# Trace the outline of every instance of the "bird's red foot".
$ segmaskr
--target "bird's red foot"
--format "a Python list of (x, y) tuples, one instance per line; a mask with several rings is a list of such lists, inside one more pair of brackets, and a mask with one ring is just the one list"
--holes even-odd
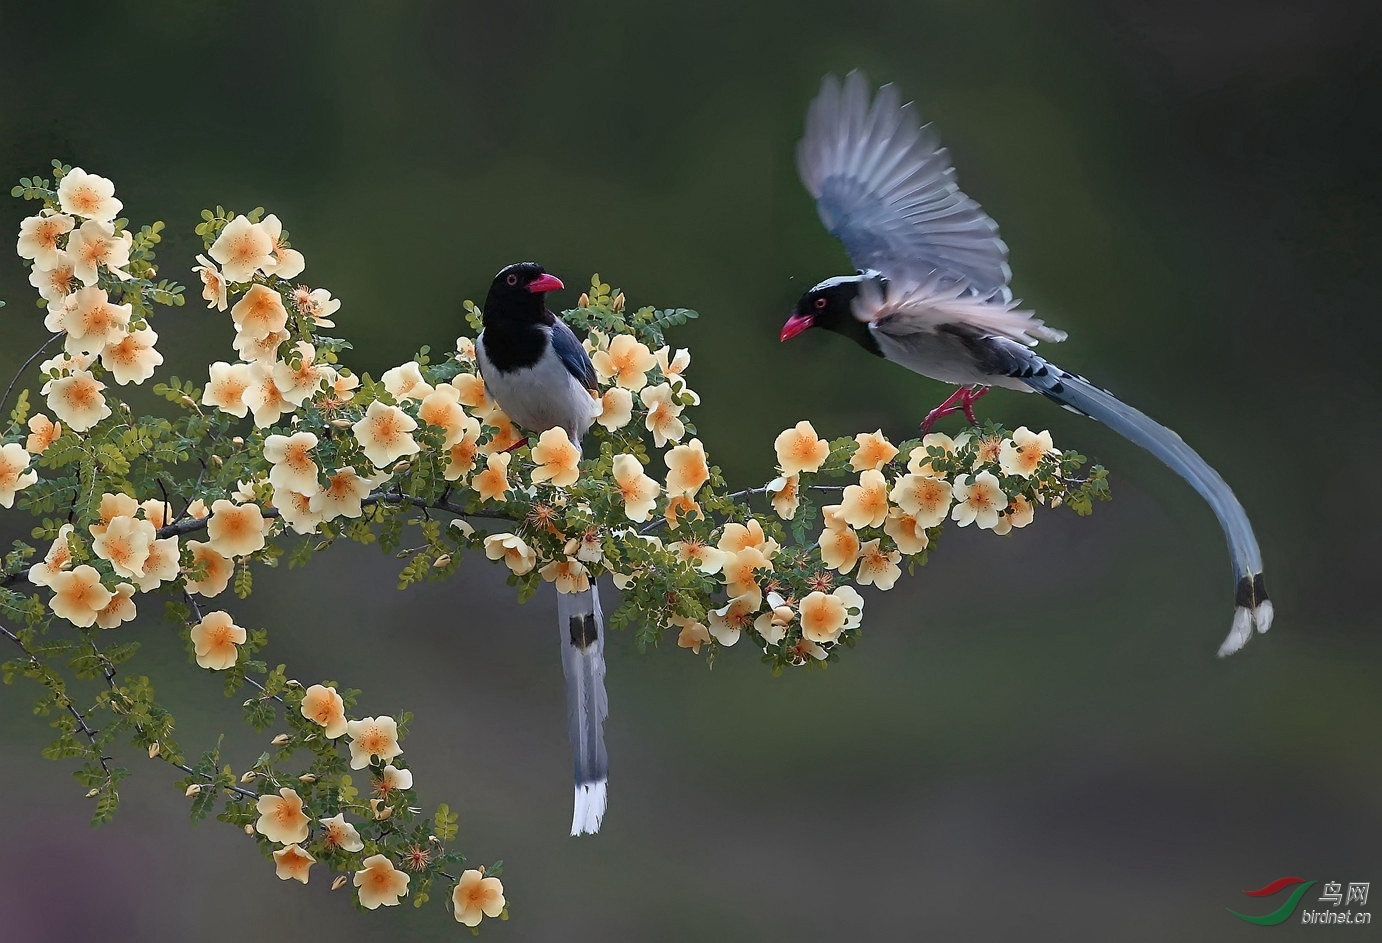
[(962, 411), (971, 424), (977, 426), (978, 422), (973, 410), (973, 404), (988, 392), (989, 387), (976, 385), (971, 387), (961, 387), (937, 407), (930, 411), (920, 425), (922, 435), (928, 434), (938, 420), (953, 413)]
[(976, 385), (967, 389), (962, 388), (961, 392), (965, 394), (962, 400), (961, 407), (970, 425), (979, 426), (973, 410), (973, 404), (987, 393), (990, 387)]

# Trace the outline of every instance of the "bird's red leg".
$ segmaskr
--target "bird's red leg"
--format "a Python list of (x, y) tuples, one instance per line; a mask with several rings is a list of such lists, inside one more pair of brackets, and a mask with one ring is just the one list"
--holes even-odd
[(971, 425), (979, 426), (973, 408), (973, 403), (980, 399), (989, 391), (990, 387), (977, 385), (957, 391), (962, 395), (960, 407)]
[(961, 387), (939, 405), (930, 411), (921, 423), (920, 428), (922, 435), (929, 433), (936, 422), (940, 419), (963, 408), (968, 408), (965, 403), (969, 390), (965, 387)]
[(525, 436), (504, 450), (506, 452), (512, 452), (527, 445), (529, 441), (528, 437)]

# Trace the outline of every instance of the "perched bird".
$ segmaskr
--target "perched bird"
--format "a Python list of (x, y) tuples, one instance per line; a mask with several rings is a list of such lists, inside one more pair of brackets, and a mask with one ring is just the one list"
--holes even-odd
[[(596, 375), (591, 360), (573, 331), (546, 307), (545, 293), (564, 288), (563, 283), (534, 262), (510, 264), (494, 278), (483, 308), (483, 329), (476, 341), (476, 358), (488, 393), (515, 423), (534, 433), (561, 427), (576, 448), (600, 411)], [(604, 622), (595, 581), (586, 592), (557, 594), (558, 621), (567, 694), (569, 733), (573, 752), (575, 789), (572, 835), (597, 832), (606, 808), (608, 763), (602, 728), (608, 711), (603, 650)]]
[(1261, 554), (1247, 515), (1223, 479), (1175, 433), (1083, 378), (1057, 367), (1031, 350), (1039, 341), (1058, 342), (1067, 336), (1017, 307), (1008, 286), (1007, 249), (992, 218), (958, 188), (948, 154), (929, 125), (920, 126), (911, 104), (902, 104), (897, 89), (887, 84), (873, 97), (865, 75), (855, 71), (841, 83), (828, 75), (807, 114), (805, 133), (797, 148), (797, 168), (826, 228), (842, 242), (859, 272), (824, 280), (802, 295), (779, 335), (783, 342), (814, 326), (847, 336), (872, 353), (932, 378), (961, 387), (925, 418), (923, 432), (942, 416), (961, 409), (973, 423), (973, 402), (993, 386), (1040, 394), (1066, 408), (1102, 423), (1151, 453), (1188, 482), (1211, 506), (1227, 538), (1235, 582), (1235, 609), (1230, 632), (1218, 651), (1221, 657), (1241, 649), (1253, 632), (1267, 632), (1274, 614), (1263, 583)]

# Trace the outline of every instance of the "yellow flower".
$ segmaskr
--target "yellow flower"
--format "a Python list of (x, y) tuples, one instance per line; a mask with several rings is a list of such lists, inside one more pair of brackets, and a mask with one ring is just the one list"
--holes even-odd
[(668, 471), (666, 482), (666, 490), (669, 496), (681, 495), (692, 499), (700, 487), (709, 480), (710, 474), (703, 445), (698, 438), (694, 438), (688, 443), (677, 446), (665, 453), (664, 458)]
[(787, 628), (795, 619), (796, 614), (777, 593), (770, 593), (768, 599), (769, 605), (773, 607), (769, 612), (759, 615), (754, 621), (754, 627), (766, 645), (772, 646), (780, 643), (785, 636)]
[(898, 455), (898, 449), (889, 442), (880, 429), (872, 433), (859, 433), (855, 438), (857, 445), (851, 460), (851, 468), (856, 472), (880, 469)]
[(242, 418), (248, 413), (248, 407), (243, 398), (253, 381), (250, 365), (242, 363), (231, 364), (219, 361), (210, 365), (209, 372), (210, 380), (203, 393), (201, 401), (203, 405), (212, 406), (231, 415)]
[(723, 607), (708, 612), (708, 631), (721, 645), (732, 646), (739, 640), (741, 633), (752, 625), (754, 614), (762, 603), (761, 592), (755, 587), (744, 594), (733, 598)]
[(532, 451), (532, 458), (537, 464), (530, 475), (534, 484), (549, 480), (554, 486), (565, 487), (575, 483), (579, 477), (580, 450), (570, 440), (563, 428), (556, 427), (543, 431)]
[(885, 551), (880, 548), (880, 540), (874, 539), (863, 544), (860, 550), (860, 557), (856, 579), (860, 585), (874, 584), (881, 590), (890, 590), (902, 573), (898, 564), (901, 558), (901, 553), (897, 551)]
[(884, 523), (883, 528), (886, 535), (892, 538), (900, 551), (908, 555), (918, 553), (926, 549), (929, 544), (925, 526), (920, 523), (917, 517), (900, 508), (894, 508), (889, 511), (888, 519)]
[(236, 505), (225, 499), (218, 499), (213, 504), (207, 526), (208, 541), (217, 552), (227, 557), (246, 556), (262, 549), (265, 545), (264, 534), (268, 526), (258, 505), (252, 504)]
[(37, 471), (28, 470), (31, 456), (25, 448), (17, 443), (7, 443), (0, 447), (0, 506), (12, 508), (16, 492), (36, 483), (38, 479)]
[(927, 475), (909, 473), (898, 480), (890, 495), (892, 501), (909, 514), (914, 516), (921, 527), (933, 527), (944, 520), (952, 500), (952, 487), (947, 481)]
[(50, 409), (75, 432), (84, 432), (112, 414), (101, 392), (106, 386), (96, 379), (88, 370), (75, 370), (71, 375), (52, 381), (49, 386), (47, 400)]
[(322, 839), (328, 848), (336, 848), (348, 852), (357, 852), (362, 851), (364, 846), (360, 836), (355, 827), (345, 821), (343, 813), (339, 813), (335, 816), (317, 820), (326, 828)]
[(190, 632), (198, 665), (213, 670), (224, 670), (233, 667), (238, 659), (238, 645), (245, 642), (247, 634), (244, 628), (234, 624), (230, 615), (224, 611), (214, 611), (207, 614)]
[(72, 562), (72, 553), (68, 538), (74, 531), (73, 524), (63, 524), (46, 554), (44, 560), (31, 566), (28, 572), (28, 580), (36, 586), (50, 586), (52, 578), (58, 573), (67, 570)]
[(629, 454), (621, 454), (614, 456), (612, 474), (624, 502), (625, 512), (628, 519), (635, 522), (643, 522), (648, 520), (654, 508), (661, 489), (658, 483), (644, 473), (644, 468), (637, 458)]
[(77, 279), (69, 255), (63, 250), (59, 250), (57, 260), (51, 268), (45, 269), (35, 266), (29, 276), (30, 284), (37, 289), (41, 297), (51, 304), (60, 303), (64, 298), (75, 290), (80, 283)]
[(474, 869), (466, 869), (453, 892), (453, 907), (456, 920), (469, 927), (475, 927), (481, 922), (482, 916), (497, 917), (503, 912), (506, 903), (501, 882), (498, 878), (484, 877), (482, 871)]
[(800, 503), (800, 489), (799, 474), (776, 477), (764, 487), (770, 498), (775, 511), (782, 520), (793, 520)]
[(274, 381), (284, 399), (295, 407), (299, 406), (318, 390), (324, 380), (332, 377), (334, 369), (328, 365), (319, 365), (315, 363), (316, 351), (312, 344), (300, 340), (295, 346), (298, 356), (298, 364), (295, 368), (290, 362), (275, 362), (272, 366)]
[(420, 451), (420, 447), (411, 434), (417, 427), (417, 422), (400, 408), (376, 400), (371, 402), (364, 416), (353, 425), (352, 429), (366, 457), (378, 468), (383, 468), (402, 456), (414, 454)]
[(335, 689), (314, 683), (305, 693), (300, 708), (302, 716), (324, 728), (323, 735), (329, 739), (335, 739), (346, 733), (346, 719), (344, 703), (341, 696)]
[(758, 547), (748, 546), (736, 551), (725, 551), (728, 555), (723, 563), (722, 575), (725, 580), (727, 592), (730, 596), (740, 596), (758, 589), (754, 571), (761, 569), (772, 571), (772, 564)]
[(908, 469), (911, 473), (935, 477), (941, 476), (931, 468), (928, 449), (935, 447), (942, 449), (946, 455), (952, 455), (969, 442), (970, 434), (964, 433), (953, 439), (944, 433), (930, 433), (923, 437), (919, 446), (909, 454)]
[(308, 835), (310, 819), (303, 810), (303, 801), (293, 788), (281, 787), (278, 796), (262, 795), (257, 799), (256, 806), (259, 816), (255, 823), (255, 830), (273, 842), (286, 845), (305, 841)]
[(507, 471), (511, 457), (509, 452), (495, 452), (488, 456), (486, 470), (475, 476), (470, 484), (482, 501), (492, 500), (501, 501), (511, 488), (507, 476)]
[(265, 428), (274, 424), (283, 414), (292, 412), (294, 408), (285, 398), (275, 381), (272, 367), (262, 362), (255, 362), (249, 365), (249, 384), (242, 394), (243, 403), (252, 412), (255, 426), (259, 428)]
[(198, 274), (204, 286), (202, 296), (207, 302), (208, 310), (213, 308), (219, 311), (225, 311), (227, 307), (227, 282), (225, 278), (217, 269), (214, 263), (203, 255), (199, 254), (195, 257), (200, 264), (194, 267), (192, 271)]
[(286, 329), (267, 333), (261, 336), (247, 331), (238, 332), (231, 345), (239, 354), (243, 361), (259, 364), (272, 377), (278, 364), (279, 350), (283, 343), (289, 339), (290, 334)]
[(631, 420), (632, 414), (632, 394), (629, 390), (619, 387), (612, 387), (605, 392), (601, 399), (601, 410), (595, 421), (611, 431), (621, 428)]
[(524, 575), (532, 570), (536, 564), (536, 553), (517, 535), (507, 533), (488, 535), (484, 541), (484, 548), (487, 557), (492, 560), (502, 559), (515, 575)]
[(163, 355), (153, 348), (159, 336), (148, 327), (128, 333), (116, 343), (108, 343), (100, 352), (101, 362), (111, 373), (118, 384), (124, 385), (132, 382), (138, 384), (152, 377), (157, 366), (164, 362)]
[(386, 370), (381, 379), (387, 391), (399, 402), (408, 399), (421, 400), (433, 392), (433, 388), (422, 377), (419, 364), (413, 360), (405, 364)]
[(456, 343), (457, 360), (466, 363), (474, 363), (476, 360), (476, 351), (473, 339), (465, 336), (458, 336)]
[(653, 387), (644, 388), (639, 396), (648, 410), (645, 422), (646, 428), (653, 433), (656, 447), (663, 448), (670, 441), (679, 441), (684, 434), (685, 427), (679, 416), (683, 407), (674, 400), (671, 385), (664, 383)]
[(682, 376), (685, 370), (689, 366), (691, 355), (688, 349), (678, 349), (673, 356), (670, 346), (664, 346), (655, 352), (654, 356), (657, 364), (664, 377), (669, 378)]
[(888, 489), (886, 480), (880, 471), (870, 469), (862, 472), (859, 484), (845, 487), (842, 498), (840, 516), (845, 523), (857, 528), (881, 525), (886, 518), (888, 509)]
[(114, 197), (114, 183), (110, 180), (95, 174), (89, 174), (79, 167), (74, 167), (63, 176), (58, 187), (58, 199), (63, 212), (109, 223), (118, 216), (123, 206), (122, 202)]
[(111, 223), (97, 220), (88, 220), (69, 235), (66, 251), (67, 259), (72, 265), (74, 274), (84, 285), (91, 286), (96, 284), (99, 277), (98, 268), (103, 266), (122, 279), (128, 279), (129, 275), (122, 270), (128, 264), (133, 235), (127, 230), (116, 233)]
[(112, 593), (102, 585), (100, 575), (92, 566), (83, 564), (70, 571), (64, 571), (53, 574), (49, 580), (49, 586), (55, 594), (49, 604), (54, 613), (79, 627), (90, 627), (96, 620), (97, 616), (110, 602)]
[(351, 754), (350, 767), (357, 770), (369, 766), (371, 757), (376, 756), (385, 763), (403, 752), (397, 741), (397, 724), (391, 716), (383, 715), (376, 718), (370, 717), (347, 722), (347, 731), (351, 739), (349, 746)]
[(680, 629), (677, 639), (677, 646), (692, 649), (694, 653), (698, 654), (702, 645), (711, 641), (707, 627), (702, 623), (687, 617), (674, 615), (669, 618), (669, 627)]
[(786, 430), (778, 435), (774, 443), (778, 459), (779, 467), (783, 475), (790, 475), (802, 472), (817, 472), (829, 454), (829, 444), (818, 437), (811, 423), (803, 419), (794, 428)]
[(1030, 501), (1023, 495), (1016, 495), (1012, 499), (1006, 513), (1000, 516), (998, 522), (993, 529), (993, 533), (1000, 536), (1010, 533), (1012, 529), (1024, 527), (1032, 522), (1034, 515), (1034, 508)]
[(1000, 437), (995, 435), (980, 438), (976, 444), (976, 452), (972, 467), (976, 469), (982, 465), (997, 462), (1004, 440)]
[(309, 432), (299, 432), (289, 436), (275, 434), (266, 436), (263, 453), (264, 457), (271, 465), (269, 480), (276, 490), (291, 491), (309, 497), (321, 490), (318, 478), (319, 468), (312, 459), (311, 452), (318, 444), (317, 436)]
[(648, 348), (631, 335), (621, 333), (611, 340), (608, 349), (596, 350), (592, 356), (592, 363), (600, 380), (605, 383), (613, 379), (616, 385), (637, 392), (646, 385), (646, 373), (657, 365), (657, 360)]
[(817, 544), (820, 549), (822, 560), (826, 566), (837, 570), (842, 574), (850, 572), (857, 561), (861, 548), (861, 542), (856, 532), (844, 522), (840, 516), (840, 505), (823, 508), (826, 525), (819, 537)]
[(443, 384), (438, 386), (422, 399), (418, 411), (419, 417), (424, 423), (443, 429), (446, 434), (441, 447), (449, 449), (465, 438), (472, 426), (478, 440), (479, 422), (467, 414), (459, 402), (459, 391), (451, 384)]
[(288, 314), (280, 293), (266, 286), (255, 283), (231, 309), (231, 317), (239, 332), (255, 339), (263, 339), (284, 330), (287, 323)]
[(731, 555), (715, 547), (706, 544), (693, 537), (683, 541), (678, 541), (668, 545), (667, 549), (675, 553), (680, 560), (690, 563), (703, 573), (710, 574), (719, 573)]
[(539, 571), (544, 580), (555, 583), (557, 592), (567, 594), (584, 592), (590, 589), (589, 572), (580, 560), (569, 559), (561, 561), (554, 561), (543, 566)]
[(117, 575), (129, 578), (143, 578), (144, 567), (156, 537), (156, 529), (149, 521), (126, 516), (119, 516), (112, 519), (106, 527), (98, 533), (93, 533), (92, 550), (97, 556), (110, 562)]
[(302, 272), (305, 267), (305, 259), (300, 251), (284, 246), (282, 238), (282, 225), (276, 215), (270, 213), (259, 225), (269, 237), (271, 245), (272, 262), (261, 267), (265, 275), (275, 275), (284, 279), (292, 279)]
[(444, 477), (449, 481), (461, 480), (473, 469), (479, 446), (478, 441), (481, 434), (481, 425), (474, 417), (466, 416), (462, 423), (459, 437), (449, 448), (447, 454), (447, 464), (444, 470)]
[(389, 763), (383, 768), (381, 781), (379, 785), (381, 792), (385, 793), (395, 790), (405, 790), (413, 788), (413, 774), (411, 770), (398, 768)]
[(376, 909), (380, 906), (394, 906), (398, 904), (400, 897), (406, 895), (410, 878), (408, 874), (395, 868), (389, 859), (380, 853), (366, 858), (363, 862), (363, 868), (355, 872), (353, 883), (358, 889), (358, 897), (362, 906), (372, 910)]
[(312, 497), (287, 489), (274, 487), (271, 500), (273, 505), (280, 513), (280, 519), (297, 534), (314, 534), (324, 519), (323, 514), (313, 511), (311, 507)]
[(90, 525), (90, 532), (94, 536), (103, 532), (106, 527), (117, 517), (134, 517), (140, 511), (140, 506), (134, 498), (122, 493), (104, 492), (98, 509), (99, 523)]
[(373, 486), (372, 480), (361, 476), (354, 467), (339, 467), (327, 477), (327, 486), (311, 497), (309, 507), (312, 512), (322, 514), (322, 521), (330, 521), (339, 516), (358, 518), (362, 513), (362, 500), (368, 496)]
[(41, 413), (35, 413), (28, 421), (29, 434), (24, 445), (25, 450), (32, 455), (42, 454), (55, 441), (62, 435), (62, 424), (53, 421)]
[(511, 419), (496, 405), (482, 415), (482, 425), (496, 430), (479, 450), (485, 454), (507, 452), (524, 442), (525, 438), (513, 424)]
[(257, 224), (251, 223), (247, 217), (237, 215), (226, 225), (209, 251), (210, 256), (222, 266), (224, 277), (231, 282), (239, 283), (249, 281), (262, 267), (274, 265), (275, 260), (272, 254), (274, 246), (273, 239)]
[(954, 493), (956, 503), (951, 516), (961, 527), (977, 522), (979, 529), (991, 529), (997, 525), (1000, 511), (1007, 508), (1009, 501), (1001, 489), (997, 477), (989, 472), (982, 472), (970, 483), (968, 475), (961, 475), (955, 480)]
[(177, 578), (179, 571), (179, 552), (178, 537), (173, 536), (153, 541), (149, 554), (144, 563), (144, 576), (135, 581), (140, 592), (150, 592), (156, 589), (164, 582), (169, 582)]
[(132, 600), (135, 590), (135, 586), (129, 583), (119, 583), (112, 595), (111, 599), (107, 604), (96, 616), (96, 623), (100, 628), (107, 629), (115, 628), (122, 623), (133, 620), (137, 614), (136, 607)]
[(192, 553), (192, 567), (205, 563), (205, 575), (199, 580), (187, 579), (186, 584), (188, 591), (207, 597), (214, 597), (224, 591), (234, 571), (234, 564), (232, 560), (215, 550), (211, 544), (188, 539), (187, 546)]
[(44, 214), (27, 218), (22, 221), (16, 249), (20, 258), (33, 260), (35, 269), (46, 270), (56, 267), (64, 259), (57, 245), (58, 238), (72, 230), (75, 222), (71, 216), (60, 214)]
[(705, 515), (696, 501), (684, 495), (669, 495), (664, 515), (670, 529), (674, 530), (679, 527), (679, 518), (703, 520)]
[(460, 402), (465, 406), (479, 413), (487, 412), (494, 405), (487, 393), (483, 378), (477, 374), (460, 373), (451, 380), (451, 385), (458, 390)]
[(64, 348), (68, 354), (98, 354), (109, 344), (119, 343), (127, 333), (133, 306), (129, 304), (118, 305), (110, 302), (106, 291), (98, 287), (81, 288), (65, 298), (60, 306), (49, 305), (50, 314), (45, 318), (45, 327), (52, 331), (67, 331)]
[(315, 327), (322, 328), (335, 327), (335, 322), (329, 319), (341, 306), (341, 300), (331, 298), (330, 293), (327, 289), (310, 289), (306, 286), (300, 285), (295, 288), (292, 298), (299, 312), (312, 319)]
[(296, 844), (291, 844), (286, 847), (272, 853), (276, 866), (277, 877), (282, 880), (294, 879), (304, 884), (308, 883), (308, 874), (310, 867), (316, 860), (311, 854), (302, 849)]
[(1040, 461), (1048, 455), (1060, 455), (1059, 451), (1054, 449), (1051, 434), (1044, 430), (1039, 433), (1033, 433), (1024, 425), (1013, 432), (1012, 440), (1006, 440), (1001, 444), (998, 456), (1000, 470), (1006, 475), (1017, 475), (1030, 478), (1034, 473)]
[(832, 643), (836, 641), (846, 625), (847, 615), (845, 603), (837, 596), (819, 591), (813, 591), (803, 598), (800, 605), (802, 636), (810, 641), (818, 643)]

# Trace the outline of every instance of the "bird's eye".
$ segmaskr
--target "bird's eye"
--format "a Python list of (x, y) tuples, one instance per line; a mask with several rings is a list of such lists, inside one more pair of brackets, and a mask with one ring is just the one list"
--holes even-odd
[(516, 286), (519, 280), (517, 275), (511, 273), (506, 280), (508, 285), (512, 286)]
[(827, 299), (823, 297), (819, 297), (815, 300), (814, 305), (817, 310), (824, 310), (827, 305)]

